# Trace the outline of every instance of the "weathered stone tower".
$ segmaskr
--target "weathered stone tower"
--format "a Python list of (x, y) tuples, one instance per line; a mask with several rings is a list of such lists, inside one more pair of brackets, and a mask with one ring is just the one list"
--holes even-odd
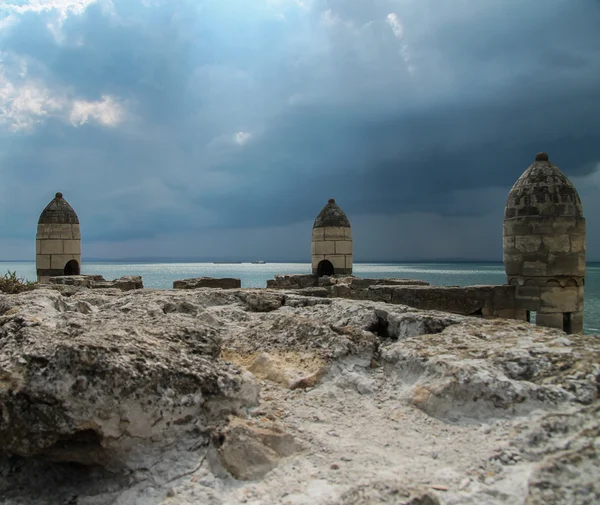
[(317, 276), (340, 274), (352, 274), (353, 251), (351, 227), (348, 219), (340, 207), (336, 204), (334, 199), (331, 199), (318, 215), (314, 223), (312, 235), (312, 273)]
[(81, 254), (81, 239), (79, 219), (74, 210), (63, 197), (61, 193), (56, 193), (55, 197), (46, 207), (41, 214), (38, 223), (36, 238), (36, 263), (38, 282), (45, 282), (50, 277), (64, 275), (76, 275), (80, 274)]
[(586, 266), (586, 227), (580, 198), (575, 188), (564, 174), (549, 161), (547, 153), (539, 153), (534, 162), (521, 176), (510, 191), (506, 205), (503, 232), (504, 260), (508, 283), (516, 286), (516, 307), (526, 310), (529, 316), (535, 311), (536, 325), (563, 329), (566, 333), (581, 333), (583, 328), (584, 281)]

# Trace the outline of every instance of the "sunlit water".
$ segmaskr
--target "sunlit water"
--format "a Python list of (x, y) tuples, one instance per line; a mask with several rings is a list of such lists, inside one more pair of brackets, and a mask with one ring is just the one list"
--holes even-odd
[[(108, 280), (127, 275), (141, 275), (146, 288), (171, 288), (174, 280), (203, 276), (240, 278), (244, 287), (265, 287), (267, 279), (271, 279), (277, 274), (310, 273), (310, 263), (226, 264), (198, 263), (83, 263), (82, 274), (99, 274)], [(426, 280), (434, 285), (452, 285), (457, 286), (487, 284), (502, 284), (506, 281), (502, 263), (426, 263), (384, 264), (356, 263), (354, 267), (354, 276), (374, 278), (396, 277)], [(600, 334), (600, 263), (589, 263), (587, 269), (585, 292), (585, 334)], [(33, 281), (36, 277), (34, 262), (0, 262), (0, 271), (16, 271), (19, 276)]]

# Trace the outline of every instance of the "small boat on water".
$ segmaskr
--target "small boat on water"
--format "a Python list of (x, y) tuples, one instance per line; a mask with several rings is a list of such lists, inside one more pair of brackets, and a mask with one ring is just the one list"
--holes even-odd
[(266, 262), (262, 260), (258, 261), (254, 261), (250, 263), (254, 264), (265, 264)]

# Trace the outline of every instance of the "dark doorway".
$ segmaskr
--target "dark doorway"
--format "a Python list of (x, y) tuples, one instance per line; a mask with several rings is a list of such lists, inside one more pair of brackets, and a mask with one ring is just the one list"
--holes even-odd
[(80, 270), (79, 263), (75, 260), (70, 260), (65, 266), (64, 271), (64, 275), (78, 275), (80, 274)]
[(324, 276), (330, 276), (334, 275), (334, 268), (332, 263), (328, 260), (322, 260), (318, 265), (317, 269), (317, 273), (319, 277)]
[(570, 313), (563, 313), (563, 331), (568, 334), (572, 334), (572, 314)]

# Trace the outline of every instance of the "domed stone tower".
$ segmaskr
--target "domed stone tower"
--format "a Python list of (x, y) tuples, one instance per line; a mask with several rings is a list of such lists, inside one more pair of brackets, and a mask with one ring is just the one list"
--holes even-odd
[(38, 282), (46, 282), (49, 277), (65, 275), (79, 275), (81, 260), (81, 239), (79, 219), (74, 210), (59, 191), (55, 197), (46, 207), (41, 214), (38, 223), (36, 238), (36, 263)]
[(518, 308), (526, 310), (530, 321), (531, 312), (535, 312), (536, 325), (559, 328), (568, 333), (580, 333), (583, 329), (584, 288), (586, 245), (586, 226), (580, 198), (575, 188), (565, 175), (550, 162), (546, 153), (539, 153), (534, 162), (516, 182), (509, 194), (506, 206), (503, 233), (504, 262), (509, 284), (516, 286), (516, 300)]
[(351, 227), (348, 218), (337, 204), (334, 199), (330, 199), (327, 204), (318, 215), (314, 223), (312, 235), (312, 273), (317, 276), (340, 274), (352, 274), (353, 251)]

